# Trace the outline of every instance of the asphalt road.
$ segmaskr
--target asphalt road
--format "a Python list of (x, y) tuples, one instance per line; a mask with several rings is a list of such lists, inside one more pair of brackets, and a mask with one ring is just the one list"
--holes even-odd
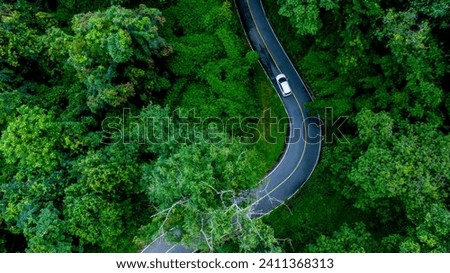
[[(252, 46), (260, 55), (260, 62), (269, 78), (272, 82), (284, 106), (289, 118), (289, 132), (285, 150), (283, 155), (278, 163), (273, 169), (261, 182), (259, 187), (247, 193), (255, 200), (251, 205), (251, 217), (259, 217), (268, 213), (294, 195), (306, 182), (312, 174), (320, 156), (322, 134), (319, 117), (309, 117), (304, 103), (312, 100), (311, 96), (301, 77), (298, 73), (280, 44), (268, 21), (262, 4), (260, 0), (235, 0), (236, 7), (240, 16), (243, 27)], [(195, 251), (180, 245), (171, 245), (164, 241), (164, 235), (160, 235), (141, 252), (148, 253), (181, 253)], [(287, 77), (293, 92), (290, 96), (283, 97), (275, 80), (276, 75), (284, 73)]]

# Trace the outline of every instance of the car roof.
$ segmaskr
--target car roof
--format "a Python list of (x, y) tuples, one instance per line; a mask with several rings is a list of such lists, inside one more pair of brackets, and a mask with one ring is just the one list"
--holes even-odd
[(285, 81), (281, 83), (282, 88), (285, 93), (287, 93), (291, 91), (291, 89), (287, 81)]

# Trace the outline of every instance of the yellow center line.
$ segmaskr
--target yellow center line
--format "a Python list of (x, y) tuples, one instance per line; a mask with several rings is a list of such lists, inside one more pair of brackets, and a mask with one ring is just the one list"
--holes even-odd
[[(306, 149), (306, 140), (305, 138), (304, 145), (301, 157), (293, 171), (280, 183), (275, 187), (267, 193), (258, 199), (250, 205), (246, 208), (248, 208), (256, 204), (262, 200), (267, 197), (280, 187), (286, 183), (289, 179), (296, 171), (299, 167), (304, 158), (305, 153)], [(295, 96), (294, 97), (297, 102), (298, 105), (299, 103)], [(306, 128), (306, 126), (304, 123), (304, 127)]]
[[(304, 158), (305, 152), (306, 150), (307, 138), (305, 135), (304, 145), (301, 157), (293, 171), (280, 183), (274, 188), (247, 207), (248, 208), (256, 204), (268, 196), (284, 184), (296, 171), (300, 165)], [(261, 33), (256, 22), (252, 9), (250, 5), (249, 0), (246, 0), (246, 2), (257, 31), (263, 42), (266, 49), (280, 72), (281, 72), (279, 66), (266, 43), (264, 38)], [(304, 121), (305, 120), (305, 116), (302, 108), (294, 92), (292, 94), (301, 113), (304, 130), (304, 134), (306, 134), (306, 125)]]
[(275, 59), (272, 54), (261, 33), (259, 28), (258, 27), (253, 13), (248, 0), (246, 0), (248, 6), (250, 11), (251, 16), (255, 25), (257, 31), (262, 40), (265, 47), (270, 56), (277, 68), (280, 73), (281, 71), (281, 70), (278, 65), (278, 64), (275, 60)]
[[(256, 204), (268, 196), (281, 186), (295, 173), (303, 159), (305, 154), (306, 148), (306, 135), (305, 138), (303, 150), (301, 157), (293, 171), (291, 172), (287, 178), (286, 178), (272, 190), (263, 196), (247, 207), (248, 208)], [(255, 25), (256, 29), (264, 44), (269, 54), (276, 66), (279, 71), (280, 73), (281, 71), (278, 64), (273, 56), (262, 35), (259, 29), (252, 11), (252, 9), (249, 3), (249, 0), (246, 0), (248, 7)], [(304, 117), (305, 117), (303, 110), (294, 92), (293, 91), (292, 95), (294, 98), (299, 109), (300, 109), (301, 115), (303, 119), (304, 134), (306, 134), (306, 125), (304, 121)], [(173, 245), (164, 253), (168, 253), (176, 247), (178, 245)], [(159, 239), (159, 238), (164, 236), (164, 234), (162, 234), (153, 241), (150, 245), (152, 244)], [(148, 248), (148, 246), (144, 249), (144, 250)]]

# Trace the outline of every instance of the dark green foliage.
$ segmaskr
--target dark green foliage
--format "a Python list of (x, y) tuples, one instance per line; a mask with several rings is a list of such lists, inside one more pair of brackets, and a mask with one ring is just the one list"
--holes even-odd
[(72, 23), (73, 35), (67, 34), (58, 29), (50, 29), (47, 40), (50, 44), (49, 54), (54, 54), (63, 60), (67, 60), (68, 64), (76, 71), (79, 81), (85, 85), (88, 99), (87, 104), (93, 112), (102, 109), (107, 105), (115, 107), (123, 105), (136, 95), (136, 90), (140, 90), (140, 96), (148, 95), (153, 91), (159, 91), (165, 85), (164, 81), (158, 80), (157, 71), (155, 67), (155, 58), (164, 57), (170, 54), (172, 48), (158, 35), (158, 28), (164, 21), (160, 11), (141, 5), (135, 10), (126, 9), (116, 6), (112, 6), (103, 12), (87, 13), (74, 16)]
[(344, 224), (338, 231), (334, 232), (332, 237), (327, 237), (323, 235), (319, 236), (315, 245), (309, 246), (308, 251), (313, 252), (353, 253), (358, 253), (373, 252), (374, 248), (371, 244), (373, 244), (373, 238), (371, 238), (371, 234), (367, 232), (365, 226), (361, 223), (357, 223), (353, 229), (346, 224)]
[(41, 49), (38, 38), (40, 30), (30, 22), (33, 18), (28, 6), (23, 3), (10, 4), (0, 3), (0, 96), (5, 92), (21, 91), (24, 92), (33, 85), (26, 81), (25, 78), (37, 76), (33, 70), (38, 60), (39, 53)]
[[(224, 131), (211, 129), (208, 121), (197, 124), (198, 116), (223, 118), (253, 115), (257, 106), (252, 98), (249, 79), (258, 55), (248, 51), (238, 33), (241, 29), (230, 2), (208, 1), (200, 4), (195, 1), (152, 1), (149, 5), (164, 8), (163, 12), (142, 5), (137, 1), (10, 1), (0, 6), (0, 251), (41, 252), (136, 252), (162, 227), (167, 230), (178, 227), (183, 232), (182, 241), (205, 250), (223, 249), (224, 240), (232, 240), (241, 251), (277, 251), (273, 230), (259, 221), (251, 221), (241, 207), (229, 209), (233, 195), (256, 184), (264, 171), (250, 146), (244, 145)], [(161, 216), (153, 217), (187, 196), (191, 199), (163, 225)], [(242, 228), (236, 228), (232, 221), (240, 216)], [(208, 233), (207, 239), (198, 241), (203, 231)], [(211, 144), (221, 139), (231, 143)], [(225, 192), (221, 196), (215, 190)]]
[[(276, 236), (292, 238), (295, 251), (336, 252), (449, 252), (448, 228), (444, 227), (449, 215), (449, 157), (450, 141), (448, 137), (448, 82), (449, 64), (445, 34), (449, 29), (448, 5), (441, 1), (354, 1), (346, 3), (335, 1), (301, 1), (279, 0), (279, 14), (289, 17), (290, 27), (297, 30), (297, 35), (287, 35), (280, 27), (281, 41), (287, 44), (287, 49), (310, 84), (316, 100), (309, 105), (314, 112), (322, 113), (325, 107), (331, 108), (335, 118), (344, 115), (351, 117), (341, 129), (346, 137), (325, 145), (318, 171), (323, 174), (313, 176), (311, 183), (320, 183), (321, 186), (307, 186), (307, 193), (291, 203), (294, 211), (303, 210), (307, 218), (310, 211), (329, 202), (346, 211), (351, 206), (353, 212), (343, 219), (339, 212), (334, 212), (329, 219), (314, 225), (315, 235), (302, 230), (307, 235), (290, 235), (288, 231), (280, 232)], [(279, 224), (276, 216), (286, 214), (281, 211), (268, 219), (275, 225)], [(323, 196), (319, 199), (316, 192), (308, 189), (323, 188)], [(331, 131), (333, 122), (328, 115), (326, 129)], [(291, 230), (296, 227), (302, 228), (304, 223), (296, 223), (292, 219)], [(272, 18), (279, 20), (273, 9), (268, 11)], [(339, 224), (331, 227), (326, 221)], [(318, 218), (324, 219), (320, 212)], [(299, 48), (303, 54), (298, 54)]]
[(28, 241), (27, 252), (47, 253), (64, 252), (72, 252), (72, 238), (65, 233), (67, 228), (65, 222), (61, 220), (60, 213), (50, 202), (45, 208), (41, 209), (38, 215), (29, 218), (24, 229), (24, 234)]
[(3, 67), (5, 65), (12, 67), (18, 67), (21, 60), (30, 60), (36, 58), (39, 51), (39, 45), (37, 42), (37, 30), (29, 27), (27, 24), (27, 13), (22, 13), (22, 10), (16, 10), (14, 6), (2, 3), (0, 7), (0, 40), (1, 44), (0, 51), (0, 64), (2, 65), (2, 81), (6, 79), (7, 80), (12, 76), (10, 70)]
[[(299, 196), (291, 201), (292, 211), (281, 208), (263, 220), (272, 224), (272, 229), (261, 220), (251, 221), (244, 206), (233, 205), (233, 197), (242, 190), (253, 187), (272, 162), (261, 163), (259, 156), (267, 151), (273, 161), (281, 147), (266, 149), (264, 143), (252, 148), (227, 135), (236, 128), (230, 124), (224, 132), (211, 129), (211, 120), (197, 125), (198, 117), (219, 119), (259, 116), (256, 91), (261, 76), (253, 72), (258, 56), (246, 48), (238, 20), (230, 1), (206, 0), (153, 1), (146, 4), (163, 10), (146, 7), (137, 1), (2, 1), (0, 8), (0, 251), (55, 252), (135, 252), (161, 231), (178, 230), (168, 239), (207, 251), (280, 251), (275, 237), (282, 238), (285, 251), (342, 252), (449, 252), (450, 224), (449, 200), (450, 160), (448, 79), (450, 68), (448, 60), (449, 6), (446, 0), (382, 1), (267, 1), (268, 13), (289, 53), (312, 88), (316, 100), (310, 104), (311, 112), (322, 112), (325, 107), (332, 107), (334, 116), (349, 115), (351, 120), (342, 128), (346, 141), (325, 145), (321, 163), (310, 182)], [(264, 108), (273, 107), (271, 101), (261, 96)]]
[(139, 176), (139, 168), (135, 159), (138, 155), (136, 145), (123, 145), (121, 148), (118, 143), (117, 145), (106, 146), (100, 150), (94, 151), (90, 151), (84, 156), (79, 156), (72, 169), (73, 175), (76, 179), (93, 193), (108, 193), (113, 195), (117, 195), (127, 193), (134, 192), (136, 188), (136, 182)]
[[(176, 31), (167, 35), (172, 36), (174, 50), (174, 54), (169, 63), (169, 69), (178, 79), (175, 85), (177, 89), (171, 90), (177, 94), (169, 94), (169, 98), (178, 96), (179, 92), (183, 92), (181, 103), (187, 109), (195, 109), (198, 115), (202, 117), (213, 117), (224, 118), (250, 116), (255, 115), (254, 106), (250, 104), (252, 100), (247, 74), (257, 61), (257, 55), (252, 52), (248, 52), (241, 39), (236, 33), (240, 27), (236, 16), (233, 12), (233, 8), (228, 1), (209, 0), (199, 6), (198, 1), (188, 0), (182, 0), (166, 11), (166, 15), (177, 18)], [(171, 105), (177, 103), (169, 101)]]
[[(120, 252), (136, 250), (136, 248), (128, 244), (131, 240), (132, 234), (136, 232), (133, 228), (134, 221), (130, 222), (133, 217), (133, 206), (129, 200), (121, 201), (102, 195), (91, 192), (85, 185), (78, 183), (66, 188), (65, 192), (66, 196), (64, 202), (64, 215), (67, 219), (67, 227), (70, 233), (78, 237), (80, 241), (81, 246), (87, 245), (88, 249), (85, 251)], [(97, 246), (93, 249), (91, 245)]]
[[(363, 210), (369, 210), (375, 213), (382, 223), (394, 220), (400, 212), (407, 225), (416, 229), (402, 227), (395, 232), (401, 234), (407, 233), (408, 240), (415, 242), (422, 252), (434, 251), (445, 252), (449, 251), (447, 235), (449, 230), (440, 226), (447, 220), (449, 212), (446, 207), (446, 203), (448, 196), (448, 188), (447, 183), (450, 179), (450, 159), (449, 154), (450, 138), (438, 132), (431, 125), (412, 125), (397, 133), (392, 134), (392, 121), (387, 119), (375, 125), (369, 125), (371, 129), (377, 128), (376, 133), (380, 136), (388, 134), (384, 139), (363, 139), (364, 146), (368, 146), (367, 150), (357, 159), (348, 177), (353, 189), (346, 193), (347, 197), (355, 200), (355, 206)], [(358, 115), (358, 128), (364, 129), (372, 117), (377, 117), (372, 113), (363, 112)], [(361, 119), (362, 114), (372, 116), (367, 119)], [(383, 122), (391, 123), (386, 126)]]
[[(340, 5), (333, 1), (292, 1), (280, 0), (280, 14), (290, 17), (294, 28), (298, 29), (299, 39), (315, 38), (304, 57), (298, 62), (307, 79), (312, 78), (310, 82), (317, 100), (311, 107), (319, 112), (325, 107), (333, 107), (337, 115), (347, 115), (359, 111), (365, 107), (378, 110), (388, 110), (396, 114), (394, 118), (407, 117), (414, 119), (436, 119), (434, 110), (438, 108), (442, 101), (443, 95), (442, 85), (444, 73), (448, 68), (440, 42), (434, 35), (433, 30), (443, 26), (434, 18), (421, 15), (425, 14), (440, 17), (439, 22), (446, 22), (441, 11), (447, 7), (441, 4), (432, 5), (417, 1), (403, 2), (393, 7), (381, 1), (357, 1), (347, 5)], [(435, 13), (430, 10), (437, 9)]]
[[(212, 251), (222, 244), (225, 240), (233, 237), (236, 233), (240, 234), (240, 240), (236, 240), (242, 250), (246, 251), (265, 250), (270, 249), (275, 241), (269, 228), (257, 223), (252, 223), (246, 214), (246, 210), (233, 203), (233, 199), (243, 190), (253, 187), (259, 179), (258, 174), (251, 165), (253, 155), (241, 144), (227, 144), (227, 139), (217, 134), (213, 143), (206, 139), (192, 145), (183, 146), (169, 157), (161, 157), (152, 165), (144, 166), (141, 183), (145, 188), (150, 200), (158, 205), (157, 212), (153, 217), (153, 225), (159, 226), (161, 231), (169, 231), (174, 228), (181, 234), (172, 239), (203, 250)], [(264, 239), (257, 239), (260, 231), (263, 235)], [(265, 246), (259, 249), (259, 244), (265, 242)], [(233, 223), (237, 216), (238, 223)], [(221, 142), (216, 141), (218, 136)]]

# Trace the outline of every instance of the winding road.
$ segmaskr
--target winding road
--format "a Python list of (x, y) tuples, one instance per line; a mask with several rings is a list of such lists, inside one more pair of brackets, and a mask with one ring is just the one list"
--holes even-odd
[[(322, 135), (320, 118), (308, 116), (304, 103), (311, 101), (312, 97), (305, 84), (279, 42), (267, 19), (261, 0), (235, 0), (236, 7), (240, 16), (241, 21), (250, 43), (260, 56), (260, 62), (268, 77), (272, 82), (284, 106), (289, 119), (289, 132), (284, 153), (279, 162), (267, 176), (262, 179), (259, 187), (249, 192), (254, 197), (254, 202), (250, 205), (251, 217), (260, 217), (268, 213), (294, 195), (306, 182), (312, 174), (320, 156)], [(194, 252), (195, 250), (187, 248), (181, 245), (173, 245), (166, 242), (162, 234), (151, 243), (141, 252), (148, 253), (175, 253)], [(281, 73), (286, 74), (293, 92), (290, 96), (283, 97), (275, 80), (276, 75)]]

